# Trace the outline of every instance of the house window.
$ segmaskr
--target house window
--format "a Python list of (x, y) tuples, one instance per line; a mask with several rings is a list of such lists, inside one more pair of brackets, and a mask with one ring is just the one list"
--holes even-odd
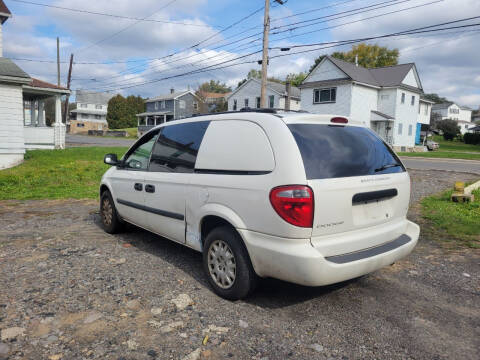
[(427, 104), (424, 108), (424, 115), (428, 115), (428, 106)]
[(269, 98), (269, 108), (274, 108), (274, 95), (270, 95)]
[(237, 101), (235, 98), (233, 101), (233, 110), (236, 111), (237, 109)]
[(411, 99), (411, 105), (414, 106), (415, 104), (415, 96), (412, 96)]
[(388, 100), (389, 99), (389, 95), (381, 95), (381, 99), (384, 100)]
[(86, 125), (82, 123), (77, 123), (76, 126), (79, 127), (83, 127)]
[(336, 101), (336, 88), (327, 88), (325, 89), (314, 89), (314, 104), (317, 103), (331, 103)]
[(160, 100), (160, 106), (163, 110), (165, 108), (166, 102), (162, 100), (161, 102)]
[(101, 115), (95, 115), (95, 119), (99, 120), (100, 118), (101, 120)]
[(179, 108), (181, 109), (185, 109), (186, 105), (185, 101), (183, 100), (179, 100)]
[(401, 103), (404, 104), (405, 102), (405, 97), (406, 97), (405, 93), (402, 93), (401, 98)]
[(402, 135), (403, 125), (404, 124), (400, 123), (398, 125), (398, 135)]
[(102, 109), (102, 105), (96, 104), (95, 107), (96, 109), (100, 109), (101, 110)]
[(260, 97), (256, 97), (256, 108), (260, 108), (261, 106), (260, 102), (261, 98)]
[(89, 115), (87, 114), (81, 114), (81, 118), (86, 119), (90, 118), (89, 117)]
[(198, 110), (198, 103), (196, 102), (194, 102), (193, 105), (194, 110)]
[(410, 124), (408, 128), (408, 135), (411, 136), (412, 134), (413, 128), (414, 127)]
[(248, 108), (249, 100), (247, 97), (245, 100), (244, 98), (244, 107), (247, 108)]
[(82, 103), (81, 105), (80, 103), (80, 107), (83, 108), (87, 108), (87, 104)]
[(450, 113), (457, 114), (459, 114), (459, 109), (451, 108), (450, 111)]
[(157, 110), (158, 110), (159, 106), (159, 102), (155, 102), (154, 105), (154, 109)]

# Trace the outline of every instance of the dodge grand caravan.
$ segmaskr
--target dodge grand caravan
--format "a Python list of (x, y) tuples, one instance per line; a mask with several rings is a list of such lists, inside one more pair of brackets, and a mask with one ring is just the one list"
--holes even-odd
[(100, 209), (103, 226), (108, 233), (118, 232), (126, 221), (203, 253), (203, 267), (211, 286), (218, 295), (230, 299), (246, 297), (254, 288), (258, 277), (271, 277), (308, 286), (326, 285), (358, 277), (395, 262), (411, 252), (418, 240), (419, 226), (406, 219), (410, 194), (410, 180), (404, 166), (390, 148), (371, 130), (346, 118), (326, 115), (252, 112), (247, 111), (203, 116), (162, 124), (141, 137), (120, 160), (113, 154), (106, 154), (104, 162), (112, 166), (103, 176), (100, 188)]

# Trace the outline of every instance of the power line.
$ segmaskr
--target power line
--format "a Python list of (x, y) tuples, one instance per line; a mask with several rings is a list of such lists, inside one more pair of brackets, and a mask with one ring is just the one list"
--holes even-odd
[[(448, 27), (437, 29), (420, 30), (416, 31), (415, 29), (383, 35), (375, 37), (366, 37), (358, 39), (348, 40), (344, 40), (335, 42), (323, 43), (328, 45), (313, 49), (305, 50), (292, 53), (281, 54), (270, 57), (275, 58), (300, 54), (344, 45), (351, 44), (363, 41), (373, 38), (384, 38), (388, 37), (405, 36), (411, 34), (415, 34), (440, 31), (476, 26), (480, 26), (480, 22), (475, 24), (472, 24)], [(261, 52), (259, 51), (217, 64), (211, 65), (195, 71), (174, 75), (158, 79), (155, 79), (137, 84), (133, 84), (121, 87), (113, 88), (105, 91), (120, 90), (154, 83), (168, 79), (204, 72), (208, 69), (213, 70), (220, 69), (214, 67), (252, 55)], [(426, 27), (429, 28), (441, 26), (443, 24), (437, 24)], [(452, 21), (451, 23), (466, 21), (464, 18), (460, 20)], [(224, 67), (240, 65), (240, 63), (234, 63)], [(251, 63), (256, 61), (251, 61), (249, 62), (241, 62), (244, 63)], [(312, 45), (318, 46), (321, 43)]]
[(105, 13), (92, 11), (88, 10), (78, 9), (71, 8), (54, 5), (22, 0), (10, 0), (10, 1), (32, 5), (46, 7), (51, 8), (73, 12), (83, 13), (92, 15), (96, 15), (123, 19), (140, 21), (160, 23), (166, 23), (171, 24), (188, 26), (205, 27), (213, 27), (206, 24), (199, 24), (180, 22), (163, 20), (159, 20), (142, 18), (132, 17), (116, 14)]
[[(102, 85), (104, 86), (108, 86), (118, 84), (116, 85), (121, 85), (125, 83), (125, 81), (130, 81), (133, 79), (125, 79), (124, 81), (119, 84), (116, 81), (112, 82)], [(366, 20), (364, 19), (360, 20), (359, 20), (347, 23), (345, 23), (332, 27), (336, 27), (350, 24), (356, 22)], [(158, 66), (165, 65), (176, 61), (171, 61), (165, 63), (165, 62), (153, 67), (150, 71), (158, 67)], [(380, 14), (373, 17), (378, 17), (390, 14), (391, 12), (382, 14)], [(199, 54), (195, 54), (182, 58), (185, 59), (190, 58), (198, 55)], [(365, 9), (361, 12), (371, 11), (373, 9), (369, 9), (365, 10)], [(219, 56), (219, 54), (218, 54), (211, 57), (209, 58), (213, 58)], [(411, 8), (406, 8), (404, 9), (398, 11), (403, 11), (407, 10)], [(390, 4), (387, 6), (392, 6), (398, 4), (396, 3), (394, 4)], [(117, 75), (112, 78), (123, 76), (121, 75)], [(429, 5), (427, 4), (429, 3), (420, 5), (421, 6)], [(177, 69), (182, 67), (181, 65), (180, 67), (172, 68)], [(303, 25), (300, 27), (308, 26), (310, 25)], [(438, 0), (435, 2), (444, 1), (442, 0)], [(378, 3), (375, 5), (384, 4), (382, 3)], [(414, 6), (413, 8), (420, 7), (418, 6)], [(145, 77), (145, 74), (140, 75)], [(318, 31), (320, 30), (314, 30), (316, 31), (314, 32)], [(111, 80), (111, 77), (108, 79)], [(172, 69), (168, 69), (168, 70), (172, 70)], [(192, 66), (191, 64), (188, 65)], [(212, 50), (216, 48), (211, 49)]]

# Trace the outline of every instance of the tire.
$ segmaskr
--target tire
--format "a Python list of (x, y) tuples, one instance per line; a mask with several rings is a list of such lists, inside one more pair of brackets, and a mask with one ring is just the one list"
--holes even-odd
[(100, 200), (100, 215), (103, 228), (108, 233), (112, 234), (120, 232), (124, 229), (124, 223), (121, 219), (118, 214), (112, 197), (110, 191), (107, 190), (102, 193)]
[[(228, 226), (224, 226), (213, 229), (208, 235), (205, 240), (203, 255), (203, 265), (206, 276), (215, 293), (221, 297), (230, 300), (236, 300), (245, 298), (255, 289), (258, 278), (251, 264), (250, 258), (241, 238), (237, 232)], [(234, 276), (232, 281), (232, 270), (234, 266)], [(214, 261), (220, 259), (220, 262)]]

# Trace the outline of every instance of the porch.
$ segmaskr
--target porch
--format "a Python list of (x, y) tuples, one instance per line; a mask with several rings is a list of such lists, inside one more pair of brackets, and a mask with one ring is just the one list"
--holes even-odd
[(391, 146), (393, 146), (393, 138), (394, 118), (390, 116), (377, 111), (371, 111), (371, 129), (377, 133), (385, 142)]
[(166, 122), (174, 120), (173, 112), (169, 111), (164, 111), (162, 112), (148, 112), (137, 114), (137, 122), (138, 132), (140, 136), (156, 126)]
[[(36, 79), (32, 79), (31, 83), (22, 87), (23, 99), (24, 106), (23, 110), (24, 126), (24, 137), (25, 149), (61, 149), (65, 148), (65, 124), (62, 123), (62, 96), (70, 94), (70, 90)], [(45, 111), (45, 105), (46, 99), (54, 98), (54, 123), (48, 127)]]

